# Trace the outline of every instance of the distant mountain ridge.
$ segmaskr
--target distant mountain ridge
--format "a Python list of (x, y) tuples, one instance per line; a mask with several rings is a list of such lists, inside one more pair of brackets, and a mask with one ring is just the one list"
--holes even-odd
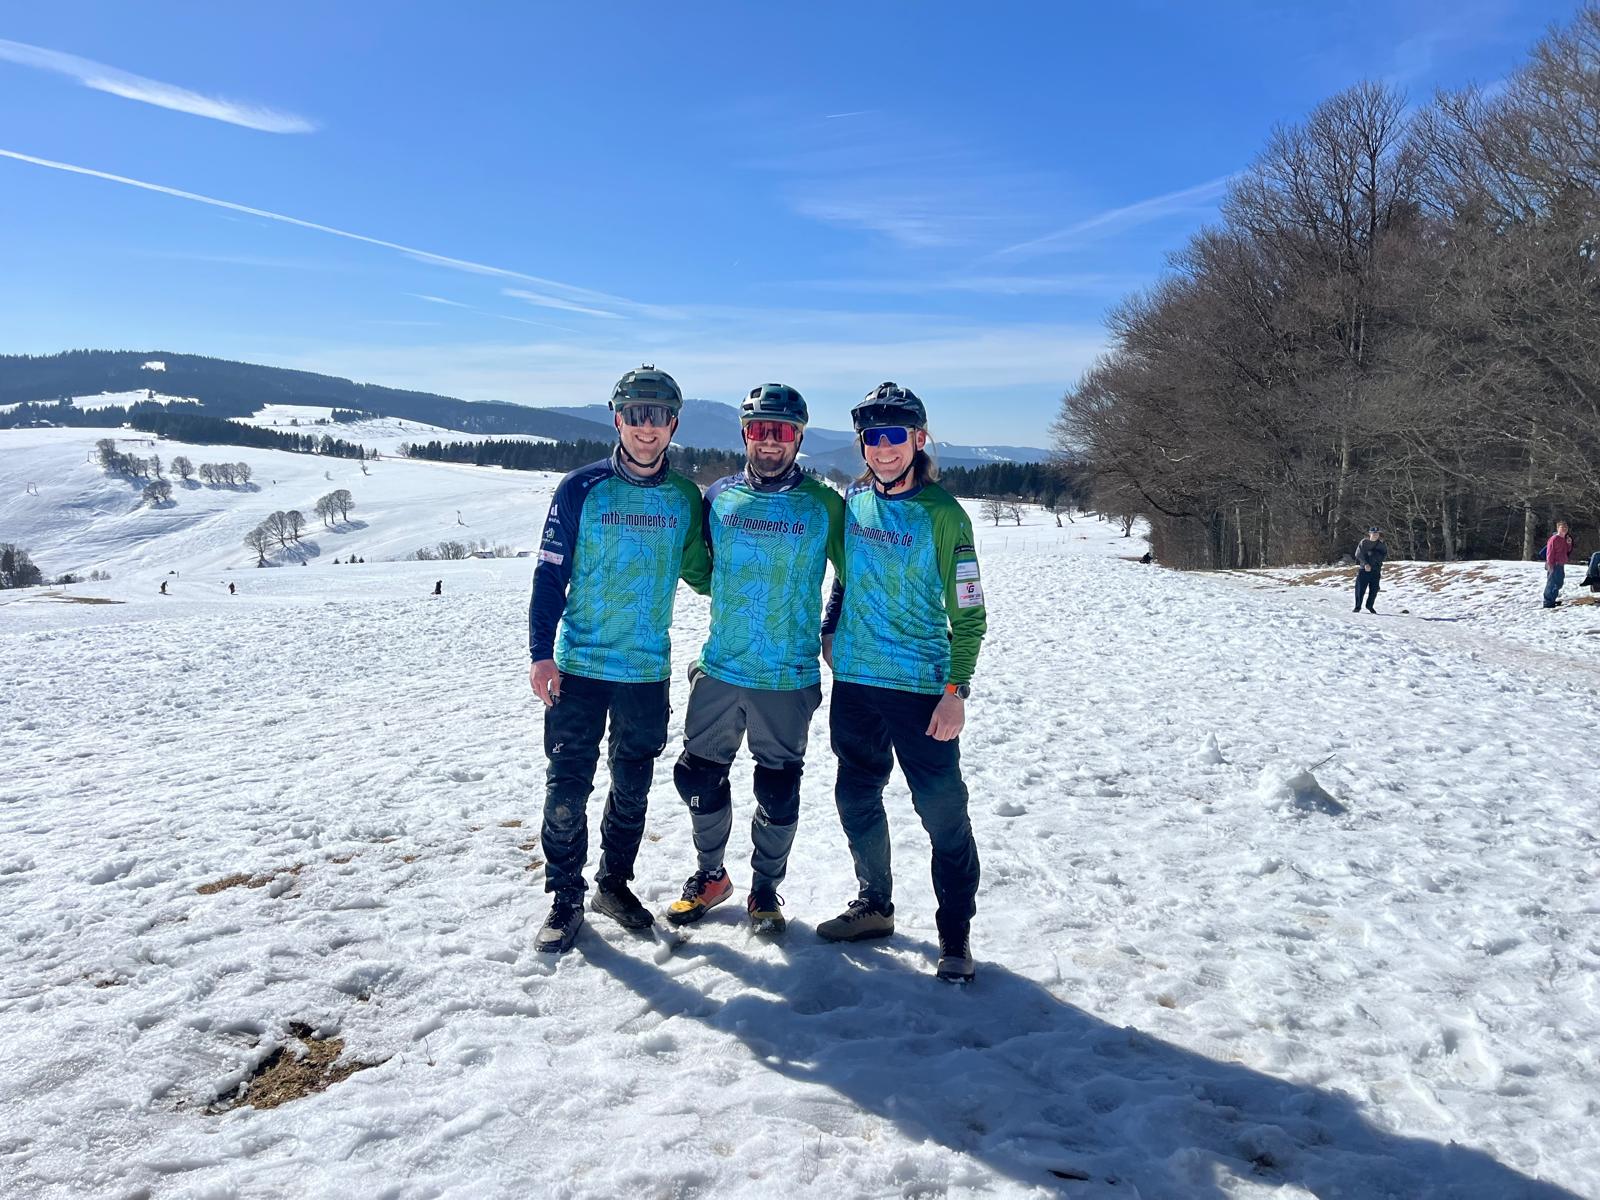
[(163, 351), (120, 351), (78, 350), (50, 356), (0, 356), (0, 404), (52, 403), (61, 398), (150, 389), (169, 395), (199, 399), (206, 415), (224, 418), (250, 416), (268, 404), (335, 407), (412, 420), (472, 434), (508, 436), (531, 434), (563, 440), (609, 439), (613, 436), (610, 418), (598, 423), (548, 409), (504, 402), (471, 402), (436, 394), (370, 385), (315, 373)]
[[(468, 434), (501, 436), (534, 435), (566, 441), (613, 439), (611, 412), (605, 404), (541, 407), (498, 401), (474, 402), (436, 394), (366, 384), (310, 372), (165, 351), (76, 350), (48, 356), (0, 355), (0, 407), (22, 403), (51, 404), (62, 398), (152, 390), (199, 401), (203, 415), (225, 418), (251, 416), (269, 404), (355, 409), (380, 416), (411, 420)], [(677, 441), (686, 447), (742, 451), (737, 408), (725, 403), (691, 398), (685, 402)], [(806, 429), (806, 464), (822, 472), (834, 467), (854, 475), (861, 467), (853, 432), (814, 426)], [(1049, 450), (1003, 445), (981, 447), (938, 442), (935, 451), (942, 466), (979, 467), (998, 462), (1037, 463), (1051, 458)]]
[[(697, 448), (742, 451), (743, 445), (737, 409), (729, 404), (698, 399), (685, 400), (676, 442)], [(822, 471), (835, 467), (854, 475), (860, 468), (860, 457), (853, 432), (809, 426), (805, 434), (806, 464)], [(936, 455), (943, 466), (978, 467), (997, 462), (1037, 463), (1050, 459), (1050, 451), (1033, 447), (1003, 446), (980, 447), (936, 441)], [(558, 406), (547, 410), (577, 418), (609, 424), (609, 411), (604, 403), (581, 406)]]

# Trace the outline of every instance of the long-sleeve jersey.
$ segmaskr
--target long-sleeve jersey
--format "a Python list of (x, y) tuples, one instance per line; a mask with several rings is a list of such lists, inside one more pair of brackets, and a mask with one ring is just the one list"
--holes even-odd
[(705, 505), (705, 532), (712, 558), (710, 633), (700, 660), (701, 670), (724, 683), (774, 691), (800, 688), (818, 683), (823, 582), (828, 561), (834, 564), (836, 578), (843, 569), (843, 501), (834, 490), (796, 469), (774, 489), (755, 486), (742, 473), (724, 478), (707, 490)]
[(694, 482), (668, 468), (651, 480), (639, 480), (623, 470), (614, 456), (567, 474), (557, 488), (544, 526), (529, 611), (529, 646), (533, 661), (554, 658), (560, 671), (615, 682), (658, 682), (670, 677), (670, 628), (678, 578), (703, 594), (710, 585), (710, 566), (703, 536), (701, 496)]
[(825, 617), (824, 632), (834, 632), (833, 669), (834, 679), (919, 693), (939, 693), (946, 683), (970, 683), (988, 623), (970, 518), (943, 488), (931, 483), (900, 495), (882, 495), (869, 483), (854, 486), (845, 498), (845, 564), (842, 587), (836, 586)]

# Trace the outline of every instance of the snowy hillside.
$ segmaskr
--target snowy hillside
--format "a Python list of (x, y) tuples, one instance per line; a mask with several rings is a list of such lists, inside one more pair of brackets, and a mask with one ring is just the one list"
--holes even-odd
[[(7, 1196), (774, 1197), (1061, 1196), (1079, 1200), (1569, 1200), (1600, 1195), (1600, 873), (1593, 704), (1600, 662), (1500, 634), (1500, 623), (1433, 621), (1398, 569), (1374, 619), (1345, 612), (1346, 593), (1272, 578), (1184, 575), (1134, 562), (1144, 545), (1093, 519), (977, 528), (992, 619), (961, 744), (984, 873), (974, 934), (979, 979), (965, 990), (935, 982), (927, 845), (898, 774), (889, 787), (900, 932), (887, 942), (842, 948), (814, 935), (855, 890), (832, 802), (826, 707), (815, 720), (781, 943), (752, 940), (731, 902), (678, 942), (633, 936), (595, 916), (570, 955), (552, 963), (528, 949), (542, 915), (540, 714), (525, 681), (529, 561), (379, 562), (383, 552), (450, 536), (457, 506), (476, 532), (528, 542), (554, 478), (385, 460), (371, 466), (227, 448), (257, 464), (261, 494), (182, 498), (170, 513), (127, 513), (128, 485), (94, 480), (84, 431), (20, 431), (0, 437), (0, 526), (51, 571), (114, 562), (111, 582), (0, 594), (0, 742), (0, 1194)], [(680, 588), (669, 750), (660, 758), (636, 888), (660, 910), (693, 867), (688, 819), (671, 783), (692, 658), (706, 635), (707, 604)], [(367, 528), (318, 535), (309, 568), (235, 571), (240, 521), (346, 485)], [(325, 1091), (264, 1108), (269, 1075), (324, 1052), (354, 1071)], [(740, 760), (730, 866), (741, 903), (748, 873), (749, 765)], [(1599, 643), (1600, 605), (1536, 612), (1574, 648)], [(343, 547), (368, 546), (364, 568), (328, 566)], [(59, 550), (92, 531), (103, 558)]]
[[(252, 482), (244, 487), (208, 486), (195, 479), (186, 485), (171, 474), (173, 501), (158, 509), (139, 504), (142, 483), (108, 475), (90, 460), (96, 439), (117, 431), (86, 429), (33, 429), (0, 432), (0, 539), (25, 546), (47, 577), (100, 569), (142, 580), (175, 570), (211, 574), (252, 568), (256, 557), (243, 544), (244, 535), (273, 510), (299, 509), (309, 524), (301, 545), (272, 555), (275, 562), (331, 562), (354, 554), (371, 561), (403, 557), (444, 540), (532, 550), (558, 476), (387, 458), (365, 464), (351, 460), (234, 446), (198, 446), (137, 436), (117, 436), (119, 449), (145, 457), (186, 455), (197, 467), (203, 462), (245, 462), (252, 467)], [(349, 521), (328, 528), (313, 514), (317, 498), (339, 488), (350, 490), (355, 504)], [(396, 444), (413, 430), (392, 430)], [(342, 437), (354, 426), (337, 426)]]

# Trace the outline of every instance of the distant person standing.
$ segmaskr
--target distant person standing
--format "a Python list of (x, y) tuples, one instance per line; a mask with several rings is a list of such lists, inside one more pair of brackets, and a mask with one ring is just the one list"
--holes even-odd
[(229, 582), (228, 587), (230, 595), (236, 594), (236, 587), (233, 582)]
[(650, 365), (626, 373), (615, 385), (610, 403), (619, 441), (608, 458), (569, 473), (558, 485), (544, 525), (529, 612), (530, 685), (545, 706), (543, 738), (547, 769), (541, 843), (546, 860), (545, 889), (554, 896), (551, 911), (535, 938), (535, 950), (555, 954), (569, 949), (582, 926), (588, 835), (587, 809), (603, 735), (607, 735), (611, 782), (600, 829), (601, 851), (591, 908), (632, 929), (652, 926), (653, 917), (628, 887), (643, 834), (654, 763), (668, 741), (670, 628), (679, 577), (702, 595), (709, 590), (711, 570), (703, 535), (702, 496), (693, 481), (669, 468), (668, 452), (684, 399), (674, 379)]
[(1543, 607), (1549, 609), (1560, 605), (1559, 594), (1564, 584), (1565, 567), (1571, 558), (1573, 543), (1568, 524), (1564, 519), (1556, 523), (1556, 531), (1548, 540), (1545, 547), (1545, 566), (1547, 577), (1543, 595)]
[(437, 596), (442, 595), (442, 580), (436, 581), (432, 595)]
[(161, 595), (167, 595), (167, 582), (163, 580), (160, 585), (160, 589), (159, 590)]
[(1368, 613), (1376, 613), (1373, 603), (1380, 589), (1382, 568), (1387, 555), (1387, 549), (1378, 526), (1369, 527), (1366, 538), (1360, 541), (1355, 550), (1355, 557), (1358, 567), (1355, 583), (1355, 612), (1360, 612), (1364, 606)]

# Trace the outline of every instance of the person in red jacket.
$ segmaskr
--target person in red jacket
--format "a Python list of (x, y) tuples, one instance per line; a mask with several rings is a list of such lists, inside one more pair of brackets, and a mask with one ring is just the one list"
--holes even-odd
[(1543, 595), (1543, 608), (1554, 608), (1560, 604), (1558, 597), (1564, 582), (1564, 569), (1570, 559), (1573, 543), (1567, 521), (1557, 521), (1556, 531), (1547, 541), (1545, 549), (1545, 563), (1547, 579)]

